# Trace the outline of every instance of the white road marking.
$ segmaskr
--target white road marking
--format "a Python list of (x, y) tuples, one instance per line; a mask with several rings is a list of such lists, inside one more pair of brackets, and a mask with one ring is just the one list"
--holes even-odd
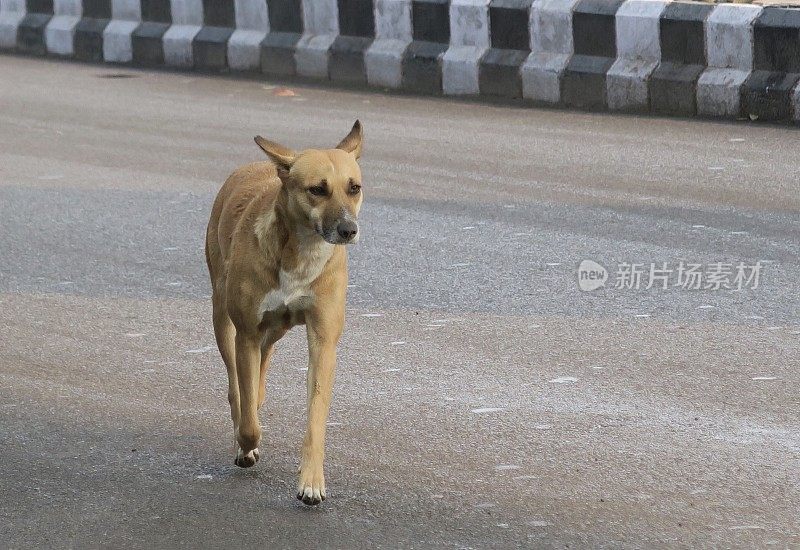
[(560, 377), (550, 380), (549, 379), (549, 383), (558, 383), (556, 384), (572, 383), (576, 382), (579, 380), (575, 377), (565, 376), (564, 377)]
[(498, 407), (482, 407), (484, 408), (480, 408), (472, 409), (471, 412), (477, 414), (491, 413), (504, 411), (505, 409), (506, 408)]

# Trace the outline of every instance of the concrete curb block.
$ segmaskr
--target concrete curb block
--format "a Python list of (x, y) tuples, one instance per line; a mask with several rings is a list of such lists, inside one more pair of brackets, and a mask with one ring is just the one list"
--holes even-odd
[(105, 28), (102, 35), (102, 55), (105, 62), (122, 63), (130, 63), (133, 59), (132, 35), (141, 23), (141, 5), (140, 0), (113, 0), (111, 8), (112, 14), (112, 19)]
[(761, 7), (740, 5), (724, 5), (715, 9), (706, 21), (706, 42), (708, 67), (699, 78), (697, 84), (697, 106), (698, 114), (709, 116), (726, 117), (737, 117), (741, 111), (741, 88), (753, 69), (753, 23), (761, 11)]
[(295, 57), (297, 74), (301, 76), (323, 79), (329, 79), (329, 51), (338, 33), (338, 8), (336, 0), (303, 0), (304, 32), (296, 46)]
[(81, 0), (54, 0), (53, 5), (53, 11), (54, 15), (47, 24), (45, 31), (45, 42), (48, 53), (63, 56), (74, 56), (74, 39), (76, 27), (80, 21), (82, 12)]
[(255, 71), (260, 68), (261, 50), (261, 44), (266, 37), (270, 29), (268, 7), (266, 2), (262, 0), (235, 0), (235, 29), (229, 39), (227, 46), (227, 59), (230, 69), (237, 71)]
[(442, 85), (444, 93), (450, 95), (477, 95), (480, 91), (479, 76), (481, 59), (490, 46), (490, 34), (488, 0), (453, 0), (450, 5), (449, 17), (451, 34), (449, 47), (442, 58)]
[(664, 0), (0, 0), (0, 51), (71, 57), (86, 61), (215, 71), (248, 71), (274, 75), (301, 76), (356, 85), (376, 86), (432, 94), (520, 98), (536, 103), (593, 110), (627, 111), (800, 122), (800, 8), (706, 3)]
[(296, 47), (304, 31), (304, 26), (302, 14), (302, 6), (300, 0), (267, 0), (269, 31), (261, 43), (260, 58), (261, 71), (266, 74), (289, 75), (297, 74), (295, 55)]
[(19, 27), (26, 14), (26, 5), (25, 0), (0, 0), (0, 49), (5, 50), (12, 50), (17, 48), (17, 36)]
[(442, 80), (442, 72), (443, 58), (448, 48), (450, 40), (450, 29), (449, 6), (447, 0), (412, 0), (412, 36), (413, 40), (405, 50), (402, 62), (402, 87), (407, 90), (432, 94), (439, 94), (443, 93)]
[(25, 15), (19, 23), (17, 31), (17, 51), (28, 54), (35, 55), (47, 55), (47, 48), (45, 36), (47, 26), (53, 17), (54, 11), (53, 1), (47, 0), (42, 0), (37, 2), (27, 1), (26, 6)]
[(533, 3), (530, 16), (531, 40), (531, 53), (521, 69), (523, 96), (529, 99), (554, 105), (561, 102), (561, 81), (565, 70), (574, 51), (572, 20), (572, 12), (579, 0), (542, 0)]
[(561, 102), (568, 106), (592, 110), (602, 110), (607, 108), (607, 90), (606, 75), (617, 57), (616, 36), (616, 13), (623, 4), (623, 0), (581, 0), (575, 7), (573, 13), (573, 35), (574, 53), (564, 71), (561, 84)]
[(132, 63), (143, 66), (158, 66), (163, 65), (165, 61), (163, 37), (169, 29), (172, 23), (171, 6), (169, 0), (141, 0), (141, 23), (133, 32), (131, 36)]
[(800, 10), (770, 7), (763, 10), (756, 19), (753, 26), (754, 34), (753, 71), (742, 86), (742, 109), (745, 114), (765, 120), (779, 120), (796, 119), (798, 111), (796, 102), (797, 92), (796, 88), (800, 77)]
[(163, 43), (164, 61), (167, 66), (182, 68), (194, 68), (193, 45), (194, 37), (202, 30), (204, 16), (202, 0), (171, 0), (172, 25), (163, 36)]
[(656, 113), (676, 115), (696, 115), (696, 90), (697, 82), (706, 65), (705, 36), (705, 21), (715, 7), (711, 5), (686, 3), (670, 3), (660, 17), (661, 62), (651, 76), (649, 80), (651, 110)]
[(112, 5), (111, 0), (84, 0), (83, 5), (82, 17), (75, 28), (74, 43), (74, 54), (77, 59), (84, 61), (99, 62), (104, 61), (103, 49), (104, 39), (104, 33), (112, 18)]
[(480, 93), (484, 95), (501, 96), (512, 98), (521, 98), (523, 94), (522, 87), (521, 68), (530, 54), (530, 34), (529, 25), (531, 0), (491, 0), (489, 7), (491, 38), (491, 47), (483, 56), (480, 61), (479, 77)]
[(375, 39), (375, 22), (374, 15), (375, 7), (372, 0), (338, 0), (339, 35), (335, 38), (331, 47), (329, 73), (331, 80), (363, 85), (367, 85), (366, 53)]
[(402, 84), (402, 61), (404, 52), (412, 40), (411, 15), (411, 0), (375, 0), (374, 5), (375, 27), (375, 39), (365, 53), (364, 60), (368, 84), (374, 86), (380, 86), (392, 88), (400, 88)]
[(607, 73), (606, 90), (609, 109), (614, 110), (643, 112), (649, 110), (649, 96), (648, 81), (660, 62), (661, 56), (659, 25), (661, 14), (667, 6), (667, 2), (650, 0), (631, 0), (621, 6), (616, 15), (616, 36), (618, 55), (616, 60)]

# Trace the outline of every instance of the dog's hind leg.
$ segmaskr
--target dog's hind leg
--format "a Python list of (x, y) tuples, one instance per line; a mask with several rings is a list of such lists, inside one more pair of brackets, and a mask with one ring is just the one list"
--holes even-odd
[(233, 422), (234, 430), (239, 426), (240, 400), (235, 361), (235, 338), (236, 330), (223, 305), (216, 295), (213, 298), (213, 322), (216, 341), (228, 374), (228, 399), (231, 409), (231, 417)]
[(253, 466), (259, 459), (258, 449), (254, 449), (246, 455), (240, 451), (236, 437), (238, 431), (241, 407), (241, 403), (236, 365), (236, 359), (235, 340), (236, 330), (224, 307), (224, 303), (215, 295), (213, 299), (214, 306), (213, 321), (216, 341), (226, 367), (228, 378), (228, 401), (230, 406), (236, 453), (235, 464), (242, 467)]

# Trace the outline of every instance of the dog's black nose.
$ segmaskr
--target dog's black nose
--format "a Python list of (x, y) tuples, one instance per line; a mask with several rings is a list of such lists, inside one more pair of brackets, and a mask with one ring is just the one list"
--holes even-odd
[(347, 240), (352, 239), (356, 235), (358, 231), (358, 227), (356, 223), (349, 220), (345, 220), (338, 224), (337, 231), (340, 237)]

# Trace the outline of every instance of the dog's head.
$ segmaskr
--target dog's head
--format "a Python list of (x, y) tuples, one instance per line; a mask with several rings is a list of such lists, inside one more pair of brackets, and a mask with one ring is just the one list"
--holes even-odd
[(305, 225), (331, 244), (345, 244), (358, 242), (359, 230), (357, 218), (363, 199), (361, 188), (361, 172), (358, 163), (362, 147), (362, 126), (357, 120), (349, 134), (333, 149), (296, 152), (259, 136), (254, 140), (276, 165), (288, 197), (288, 213), (296, 222)]

